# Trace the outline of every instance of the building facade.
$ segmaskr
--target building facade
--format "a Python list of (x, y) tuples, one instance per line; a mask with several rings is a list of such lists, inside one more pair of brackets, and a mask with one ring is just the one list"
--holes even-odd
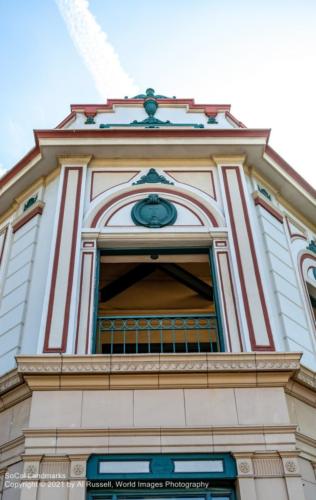
[(269, 129), (248, 129), (231, 114), (229, 105), (199, 105), (192, 100), (156, 95), (152, 88), (143, 94), (98, 105), (72, 105), (70, 114), (55, 129), (35, 131), (35, 147), (0, 180), (0, 372), (0, 499), (5, 500), (70, 500), (124, 498), (188, 498), (234, 500), (312, 500), (316, 498), (316, 216), (315, 190), (268, 145)]

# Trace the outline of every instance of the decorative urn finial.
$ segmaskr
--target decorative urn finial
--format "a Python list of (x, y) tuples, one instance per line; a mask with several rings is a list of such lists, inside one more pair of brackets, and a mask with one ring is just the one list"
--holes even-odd
[(148, 115), (149, 119), (153, 119), (158, 107), (158, 103), (155, 97), (155, 93), (154, 89), (150, 88), (149, 87), (146, 91), (146, 97), (144, 100), (143, 107), (144, 105), (145, 110)]

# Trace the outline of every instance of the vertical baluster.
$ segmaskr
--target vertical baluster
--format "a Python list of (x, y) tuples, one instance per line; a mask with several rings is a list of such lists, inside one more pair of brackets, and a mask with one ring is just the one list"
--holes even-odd
[(184, 325), (184, 329), (185, 345), (185, 351), (187, 354), (188, 350), (188, 344), (187, 329), (188, 325), (187, 320), (186, 318), (181, 318), (182, 320), (182, 325)]
[(98, 330), (97, 347), (97, 353), (101, 353), (101, 323), (102, 323), (100, 319), (98, 322)]
[(196, 318), (195, 321), (196, 330), (197, 340), (198, 352), (201, 352), (200, 343), (200, 332), (201, 320), (198, 318)]
[(160, 352), (162, 353), (164, 352), (163, 347), (163, 318), (161, 318), (159, 319), (160, 331)]
[(218, 332), (217, 322), (214, 322), (214, 327), (216, 335), (216, 352), (220, 352), (221, 351)]
[(126, 327), (128, 323), (124, 322), (126, 321), (124, 319), (123, 326), (123, 354), (126, 354)]
[(138, 352), (138, 328), (139, 324), (138, 320), (136, 320), (135, 335), (135, 351), (137, 355)]
[(150, 354), (151, 350), (151, 338), (150, 327), (148, 327), (148, 320), (149, 322), (148, 318), (146, 318), (147, 324), (147, 330), (148, 346), (148, 351)]
[(113, 354), (114, 342), (114, 332), (115, 324), (115, 320), (111, 320), (111, 326), (110, 343), (110, 350), (111, 354)]
[(210, 352), (213, 352), (212, 334), (213, 326), (211, 319), (210, 321), (209, 327), (210, 343)]

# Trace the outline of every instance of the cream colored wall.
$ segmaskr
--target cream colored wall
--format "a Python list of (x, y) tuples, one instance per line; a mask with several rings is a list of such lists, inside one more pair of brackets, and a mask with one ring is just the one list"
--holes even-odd
[[(11, 441), (15, 439), (23, 434), (22, 429), (28, 426), (31, 403), (31, 397), (7, 409), (0, 412), (0, 446)], [(0, 455), (0, 461), (1, 459), (1, 453)]]
[[(289, 411), (290, 418), (292, 423), (298, 426), (297, 430), (301, 433), (311, 437), (311, 438), (316, 439), (316, 408), (298, 399), (288, 395), (287, 400)], [(316, 399), (315, 401), (315, 406), (316, 406)], [(315, 454), (316, 456), (316, 449)]]
[(19, 458), (19, 461), (9, 466), (7, 470), (7, 474), (9, 475), (9, 479), (3, 479), (3, 483), (2, 496), (1, 495), (1, 487), (0, 490), (0, 500), (21, 500), (21, 491), (18, 485), (18, 481), (13, 477), (20, 475), (23, 470), (23, 463)]
[(164, 426), (179, 427), (225, 425), (285, 425), (289, 424), (288, 412), (283, 390), (279, 388), (242, 388), (228, 389), (180, 389), (158, 390), (121, 390), (99, 391), (39, 391), (33, 393), (30, 421), (30, 427), (41, 428), (61, 427), (66, 428), (108, 427), (112, 428), (123, 427), (159, 427)]
[(300, 470), (302, 475), (302, 480), (304, 493), (307, 500), (315, 500), (316, 496), (316, 469), (312, 466), (311, 462), (303, 458), (300, 458), (299, 461)]

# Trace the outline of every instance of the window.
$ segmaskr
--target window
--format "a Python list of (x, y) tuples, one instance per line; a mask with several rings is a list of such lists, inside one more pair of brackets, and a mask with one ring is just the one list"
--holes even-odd
[(145, 251), (102, 251), (100, 257), (98, 292), (98, 306), (96, 324), (96, 352), (106, 354), (176, 353), (201, 352), (218, 352), (224, 350), (218, 312), (216, 284), (211, 272), (210, 254), (208, 249), (192, 249), (180, 250), (152, 249)]

